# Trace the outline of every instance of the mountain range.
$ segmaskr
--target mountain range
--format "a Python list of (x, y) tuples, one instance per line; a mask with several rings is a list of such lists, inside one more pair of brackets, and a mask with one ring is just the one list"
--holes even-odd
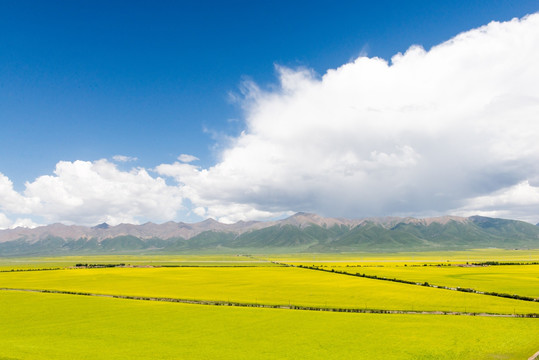
[(276, 221), (253, 221), (224, 224), (211, 219), (192, 224), (171, 222), (156, 224), (149, 222), (141, 225), (123, 224), (112, 226), (105, 223), (92, 227), (74, 225), (54, 224), (31, 229), (23, 228), (0, 230), (0, 256), (26, 256), (76, 254), (222, 252), (226, 253), (253, 252), (325, 252), (455, 250), (475, 248), (539, 248), (539, 227), (522, 221), (483, 217), (479, 216), (465, 217), (448, 216), (419, 219), (414, 218), (386, 217), (357, 219), (329, 218), (307, 213), (298, 213), (290, 217)]

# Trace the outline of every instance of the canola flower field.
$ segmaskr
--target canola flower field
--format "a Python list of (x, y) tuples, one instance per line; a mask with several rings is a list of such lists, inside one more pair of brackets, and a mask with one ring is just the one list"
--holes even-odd
[(355, 265), (342, 266), (338, 264), (325, 265), (322, 269), (327, 269), (354, 274), (358, 273), (392, 279), (395, 278), (422, 283), (426, 282), (442, 286), (467, 288), (485, 292), (499, 292), (507, 294), (516, 294), (529, 297), (539, 298), (539, 265), (534, 264), (526, 265), (511, 265), (489, 266), (484, 265), (470, 266), (439, 266), (435, 265), (427, 266), (387, 266), (368, 266), (359, 267)]
[[(472, 287), (479, 290), (512, 291), (519, 295), (537, 297), (539, 266), (529, 264), (539, 260), (539, 253), (507, 251), (479, 251), (450, 254), (350, 254), (321, 255), (315, 260), (311, 254), (296, 255), (210, 256), (102, 256), (54, 258), (0, 259), (0, 359), (244, 359), (527, 359), (539, 350), (539, 305), (539, 301), (527, 301), (347, 275), (356, 272), (449, 286)], [(465, 266), (471, 259), (478, 262), (499, 261), (528, 262), (524, 265)], [(125, 298), (111, 298), (98, 295), (121, 296)], [(187, 299), (193, 303), (176, 303)], [(445, 265), (436, 266), (436, 259)], [(320, 267), (323, 271), (306, 267)]]

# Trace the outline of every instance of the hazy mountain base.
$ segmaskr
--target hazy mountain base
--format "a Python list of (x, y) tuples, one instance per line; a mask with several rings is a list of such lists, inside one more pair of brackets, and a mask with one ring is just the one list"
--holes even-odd
[(351, 252), (356, 251), (379, 252), (456, 250), (479, 248), (528, 249), (539, 249), (539, 227), (519, 221), (480, 217), (470, 217), (468, 221), (426, 222), (412, 222), (408, 221), (396, 222), (389, 227), (385, 224), (375, 221), (366, 221), (357, 226), (339, 225), (327, 226), (315, 224), (279, 224), (242, 233), (212, 230), (203, 232), (188, 239), (177, 237), (166, 239), (156, 238), (142, 238), (131, 235), (122, 235), (100, 240), (93, 238), (66, 238), (50, 235), (33, 242), (23, 237), (15, 240), (0, 243), (0, 256), (65, 255), (71, 254), (148, 253), (280, 253), (307, 252)]

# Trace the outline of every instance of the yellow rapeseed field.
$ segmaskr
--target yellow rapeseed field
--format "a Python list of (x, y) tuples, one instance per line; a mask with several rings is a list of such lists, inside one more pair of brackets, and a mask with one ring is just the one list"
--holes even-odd
[(42, 294), (0, 291), (0, 359), (39, 360), (54, 360), (179, 359), (201, 360), (248, 359), (301, 359), (429, 360), (526, 359), (539, 349), (538, 337), (539, 323), (538, 319), (435, 315), (394, 315), (339, 313), (194, 305), (49, 294)]
[(397, 283), (354, 277), (338, 274), (298, 268), (284, 267), (180, 267), (176, 268), (120, 268), (70, 269), (47, 271), (1, 272), (0, 277), (0, 287), (9, 288), (42, 289), (124, 295), (166, 297), (186, 299), (213, 300), (236, 302), (325, 307), (336, 307), (395, 310), (430, 311), (484, 312), (495, 313), (539, 313), (539, 303), (528, 302)]

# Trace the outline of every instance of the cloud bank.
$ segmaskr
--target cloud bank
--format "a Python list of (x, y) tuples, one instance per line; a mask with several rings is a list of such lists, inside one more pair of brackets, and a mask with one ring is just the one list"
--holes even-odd
[[(277, 68), (279, 86), (267, 91), (250, 82), (244, 84), (245, 130), (225, 147), (215, 165), (206, 169), (195, 165), (196, 156), (181, 154), (176, 163), (159, 165), (149, 172), (141, 167), (122, 172), (107, 160), (59, 162), (53, 175), (42, 176), (27, 184), (23, 193), (15, 192), (8, 177), (0, 176), (0, 226), (14, 223), (8, 218), (26, 214), (38, 216), (48, 222), (59, 221), (92, 224), (100, 222), (135, 222), (145, 219), (156, 221), (174, 220), (189, 212), (202, 217), (212, 217), (226, 222), (277, 217), (299, 211), (309, 211), (328, 216), (359, 217), (385, 215), (429, 216), (448, 213), (464, 215), (480, 214), (539, 221), (539, 95), (539, 13), (504, 23), (495, 22), (464, 33), (427, 51), (419, 46), (412, 46), (403, 54), (397, 54), (389, 62), (383, 59), (362, 57), (319, 76), (308, 69)], [(192, 208), (181, 206), (186, 199)]]
[[(120, 171), (114, 163), (103, 159), (92, 162), (84, 161), (62, 161), (57, 164), (53, 175), (45, 175), (25, 184), (25, 191), (21, 194), (16, 192), (8, 178), (0, 174), (0, 211), (18, 215), (38, 216), (48, 223), (59, 222), (90, 225), (105, 222), (115, 225), (121, 223), (138, 223), (142, 220), (166, 221), (175, 218), (182, 207), (181, 188), (174, 186), (168, 186), (163, 178), (150, 176), (146, 169), (134, 168), (130, 171)], [(20, 219), (12, 223), (5, 215), (0, 217), (0, 226), (13, 227), (18, 225), (30, 227), (35, 225), (27, 219)]]
[(493, 22), (483, 27), (466, 32), (427, 51), (419, 46), (412, 46), (403, 54), (396, 54), (389, 63), (383, 59), (362, 57), (318, 77), (307, 69), (294, 70), (277, 66), (280, 83), (279, 89), (267, 92), (249, 82), (245, 87), (246, 130), (222, 153), (220, 162), (207, 170), (179, 163), (157, 167), (159, 174), (175, 177), (198, 208), (200, 214), (230, 221), (280, 214), (289, 211), (311, 211), (326, 215), (356, 217), (393, 214), (414, 215), (487, 210), (500, 203), (494, 200), (506, 193), (503, 207), (509, 217), (523, 204), (534, 214), (539, 213), (539, 203), (536, 196), (530, 205), (527, 196), (510, 196), (512, 188), (528, 181), (529, 193), (536, 192), (539, 176), (539, 91), (539, 14), (503, 23)]

